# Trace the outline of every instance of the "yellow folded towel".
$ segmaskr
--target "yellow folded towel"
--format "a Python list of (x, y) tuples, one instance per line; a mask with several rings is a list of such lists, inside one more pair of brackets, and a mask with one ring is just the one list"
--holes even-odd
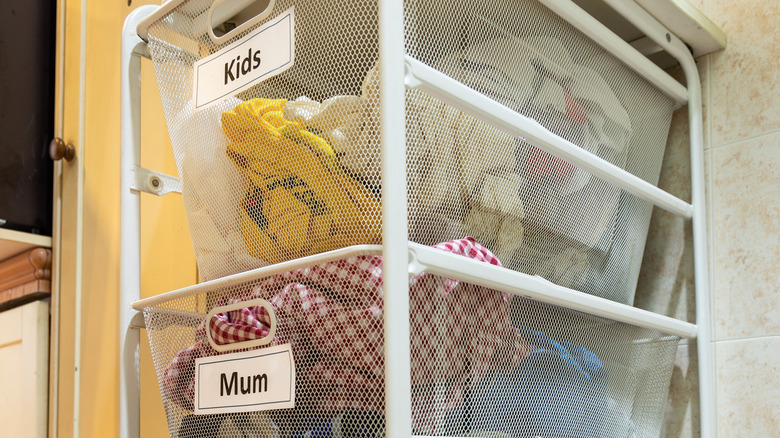
[(285, 99), (252, 99), (223, 114), (221, 118), (222, 128), (230, 141), (226, 153), (243, 171), (249, 181), (249, 189), (241, 207), (242, 227), (245, 246), (251, 255), (275, 263), (352, 245), (378, 243), (381, 238), (381, 206), (379, 200), (364, 186), (343, 171), (329, 143), (298, 121), (290, 121), (284, 118)]

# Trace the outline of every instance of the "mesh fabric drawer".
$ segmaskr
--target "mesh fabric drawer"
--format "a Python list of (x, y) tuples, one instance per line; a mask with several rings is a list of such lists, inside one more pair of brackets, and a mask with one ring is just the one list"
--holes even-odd
[[(172, 437), (208, 436), (231, 437), (384, 436), (384, 346), (381, 259), (374, 251), (318, 264), (301, 265), (288, 271), (221, 286), (203, 285), (144, 309), (144, 316)], [(598, 318), (430, 274), (410, 278), (410, 294), (412, 426), (415, 435), (455, 436), (658, 437), (678, 338)], [(220, 333), (253, 333), (240, 340), (265, 336), (271, 327), (265, 311), (256, 306), (207, 316), (213, 307), (260, 298), (268, 301), (276, 318), (273, 345), (290, 344), (296, 367), (295, 408), (196, 416), (193, 411), (195, 360), (220, 355), (205, 338), (208, 329), (218, 345), (231, 345), (221, 340)]]
[[(199, 110), (192, 109), (194, 63), (242, 42), (252, 28), (218, 44), (208, 37), (203, 18), (209, 4), (188, 1), (149, 27), (149, 43), (179, 172), (195, 252), (202, 278), (209, 279), (352, 245), (381, 243), (381, 206), (377, 8), (374, 2), (278, 1), (268, 20), (294, 8), (294, 62), (284, 71)], [(470, 235), (491, 248), (508, 268), (544, 277), (558, 284), (631, 305), (652, 207), (587, 172), (550, 155), (521, 139), (511, 137), (421, 92), (406, 91), (406, 138), (410, 238), (426, 245)], [(457, 3), (405, 1), (405, 52), (487, 96), (540, 123), (551, 132), (652, 183), (657, 182), (674, 102), (536, 1)]]

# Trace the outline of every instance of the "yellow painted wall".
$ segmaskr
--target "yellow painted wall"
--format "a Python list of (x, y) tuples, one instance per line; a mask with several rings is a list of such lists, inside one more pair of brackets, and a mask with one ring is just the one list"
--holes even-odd
[[(59, 0), (60, 14), (64, 13), (64, 55), (57, 61), (64, 64), (64, 81), (57, 86), (64, 92), (64, 111), (56, 111), (63, 124), (63, 138), (77, 146), (76, 160), (63, 165), (62, 181), (61, 286), (58, 296), (61, 312), (55, 320), (59, 329), (58, 352), (56, 399), (52, 399), (50, 436), (56, 429), (58, 437), (84, 437), (118, 437), (119, 403), (119, 235), (120, 51), (122, 25), (128, 12), (146, 2)], [(142, 195), (142, 297), (196, 283), (196, 269), (181, 198), (176, 194), (163, 197)], [(142, 166), (176, 175), (176, 171), (150, 62), (144, 60), (142, 98)], [(146, 340), (142, 337), (142, 436), (167, 436), (167, 427)], [(81, 310), (80, 346), (81, 368), (76, 370), (76, 322), (77, 306)], [(85, 87), (80, 86), (82, 46), (84, 50)], [(78, 391), (74, 391), (74, 374), (81, 376)], [(78, 135), (83, 111), (83, 139)], [(81, 290), (80, 307), (76, 297)]]

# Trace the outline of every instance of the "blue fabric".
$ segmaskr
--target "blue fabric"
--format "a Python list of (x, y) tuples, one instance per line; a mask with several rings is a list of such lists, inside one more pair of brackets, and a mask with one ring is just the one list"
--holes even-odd
[(519, 327), (524, 338), (535, 348), (516, 369), (510, 372), (497, 372), (476, 386), (463, 410), (455, 414), (449, 421), (453, 434), (464, 431), (473, 434), (480, 432), (500, 432), (519, 438), (604, 438), (603, 424), (607, 408), (607, 394), (608, 373), (594, 353), (584, 348), (565, 341), (558, 341), (541, 332)]
[(335, 417), (331, 418), (315, 416), (316, 417), (308, 417), (297, 422), (290, 438), (335, 438), (335, 422), (338, 420)]
[(308, 417), (297, 423), (290, 438), (339, 438), (343, 437), (358, 438), (372, 438), (384, 436), (384, 416), (379, 412), (369, 411), (347, 410), (334, 417), (318, 416)]

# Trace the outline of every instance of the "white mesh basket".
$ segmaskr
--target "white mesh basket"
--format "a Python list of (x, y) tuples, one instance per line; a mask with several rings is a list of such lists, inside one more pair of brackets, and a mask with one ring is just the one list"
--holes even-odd
[[(201, 276), (206, 280), (352, 245), (381, 243), (377, 7), (374, 1), (277, 0), (267, 18), (245, 30), (240, 27), (216, 44), (205, 26), (210, 1), (186, 1), (148, 28), (148, 39), (178, 167), (191, 234)], [(471, 235), (495, 252), (506, 267), (546, 278), (560, 285), (628, 304), (632, 304), (652, 206), (588, 173), (551, 156), (518, 138), (513, 138), (421, 92), (406, 91), (406, 111), (410, 238), (426, 245)], [(406, 54), (421, 60), (491, 98), (539, 122), (549, 130), (652, 183), (657, 183), (674, 102), (535, 0), (506, 2), (404, 1)], [(197, 111), (193, 110), (195, 65), (234, 47), (294, 9), (294, 55), (283, 69)], [(252, 51), (225, 67), (224, 83), (234, 79), (253, 56)]]
[[(143, 311), (171, 437), (329, 437), (384, 437), (384, 351), (381, 248), (365, 247), (331, 253), (323, 260), (248, 272), (236, 278), (214, 281), (158, 298)], [(426, 273), (410, 278), (411, 420), (414, 435), (505, 437), (612, 438), (659, 437), (678, 338), (509, 295), (474, 285)], [(294, 408), (198, 415), (194, 413), (195, 360), (233, 352), (270, 348), (246, 346), (243, 342), (272, 336), (271, 346), (290, 345), (296, 368)], [(436, 247), (485, 262), (496, 263), (491, 253), (471, 239)], [(240, 305), (259, 298), (269, 301), (269, 308)], [(232, 311), (220, 311), (219, 306), (238, 303)], [(208, 336), (218, 345), (212, 348)]]

